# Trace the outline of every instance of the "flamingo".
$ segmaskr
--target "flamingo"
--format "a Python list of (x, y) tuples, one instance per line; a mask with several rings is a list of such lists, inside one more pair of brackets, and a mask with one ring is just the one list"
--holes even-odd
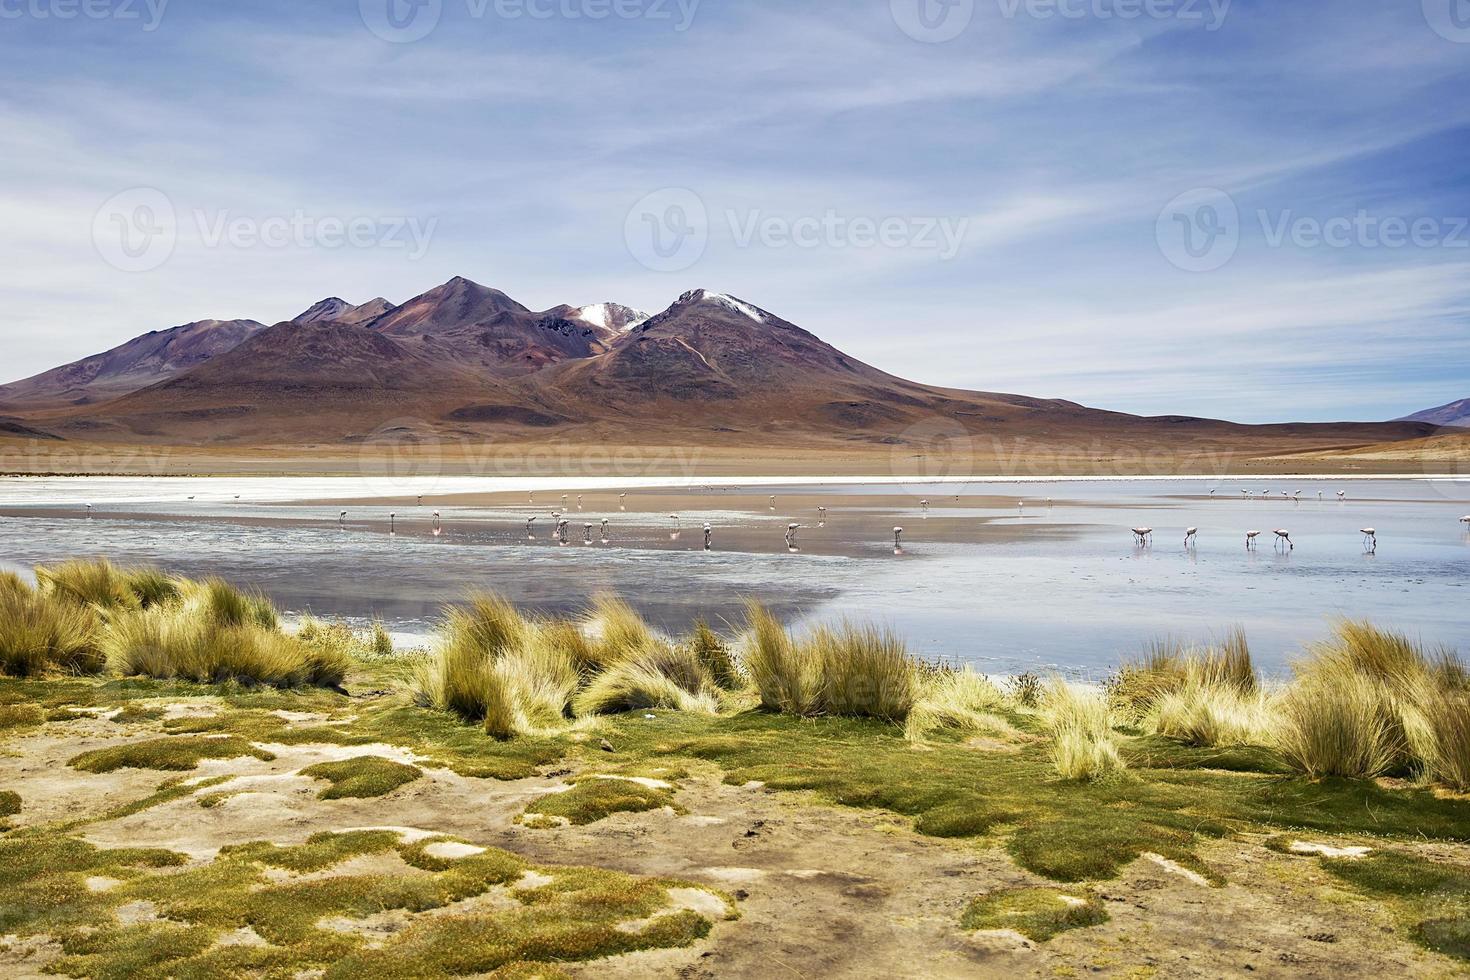
[(792, 523), (787, 526), (785, 534), (785, 541), (788, 548), (795, 551), (796, 545), (795, 540), (797, 531), (800, 529), (801, 525), (796, 523)]
[(929, 499), (921, 499), (920, 503), (923, 512), (923, 516), (927, 519), (927, 513), (929, 506)]
[(704, 550), (708, 551), (712, 549), (712, 526), (707, 523), (703, 525), (704, 537)]
[(620, 493), (619, 500), (620, 510), (624, 511), (626, 510), (625, 503), (627, 493)]
[(1359, 530), (1364, 536), (1365, 545), (1371, 546), (1371, 550), (1376, 550), (1376, 529), (1372, 528), (1363, 528)]
[(894, 544), (895, 554), (902, 554), (902, 548), (901, 537), (905, 529), (900, 526), (893, 527), (894, 539)]
[(91, 517), (93, 508), (91, 504), (86, 504), (86, 515), (89, 519)]
[(390, 534), (396, 534), (396, 513), (390, 513)]
[(579, 494), (577, 497), (577, 505), (579, 511), (583, 509), (583, 495)]
[(567, 528), (570, 522), (565, 519), (560, 519), (557, 524), (556, 533), (557, 540), (563, 545), (567, 544)]
[(1193, 544), (1198, 532), (1198, 527), (1191, 527), (1186, 529), (1184, 541), (1186, 547)]
[(1132, 531), (1136, 539), (1136, 543), (1140, 546), (1144, 546), (1150, 542), (1153, 529), (1150, 527), (1134, 527)]
[(1335, 495), (1341, 500), (1345, 499), (1346, 494), (1345, 491), (1339, 490)]
[(348, 512), (344, 510), (339, 513), (339, 528), (345, 528), (345, 523), (347, 516)]
[(776, 509), (776, 498), (773, 494), (769, 498), (769, 509), (773, 511)]
[(439, 510), (434, 510), (432, 516), (432, 532), (435, 537), (442, 535), (442, 524)]
[(584, 545), (590, 545), (593, 543), (592, 532), (595, 525), (591, 523), (584, 523), (584, 537), (583, 541)]
[(1323, 498), (1323, 493), (1320, 489), (1317, 493), (1317, 495), (1320, 502)]
[(1241, 491), (1244, 496), (1249, 499), (1251, 495), (1251, 491), (1248, 489), (1242, 489)]
[(423, 498), (422, 495), (417, 495), (417, 505), (422, 507), (422, 502)]
[(608, 543), (608, 532), (609, 520), (605, 518), (601, 520), (601, 541), (604, 545)]
[(1278, 547), (1284, 543), (1290, 550), (1294, 550), (1294, 544), (1291, 540), (1289, 529), (1275, 529), (1274, 533), (1276, 537), (1276, 544)]
[(538, 518), (535, 515), (526, 520), (526, 532), (528, 540), (534, 540), (534, 530), (533, 526)]
[(1216, 490), (1212, 489), (1208, 492), (1210, 497), (1214, 497), (1216, 492)]
[(1262, 533), (1258, 530), (1251, 530), (1246, 532), (1246, 545), (1248, 549), (1255, 549), (1256, 540)]
[(1470, 525), (1470, 515), (1460, 518), (1460, 523)]

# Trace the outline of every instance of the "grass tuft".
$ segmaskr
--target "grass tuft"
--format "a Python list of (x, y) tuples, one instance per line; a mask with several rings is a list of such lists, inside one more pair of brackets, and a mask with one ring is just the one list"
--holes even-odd
[(69, 765), (78, 770), (101, 774), (127, 768), (179, 771), (193, 770), (203, 759), (234, 759), (248, 756), (264, 761), (272, 761), (276, 756), (239, 737), (173, 736), (85, 752), (69, 760)]
[(1117, 775), (1127, 767), (1119, 750), (1119, 741), (1112, 728), (1111, 711), (1104, 695), (1056, 680), (1049, 686), (1043, 698), (1042, 709), (1052, 737), (1051, 749), (1053, 766), (1063, 780), (1094, 781)]
[(567, 791), (543, 796), (526, 808), (525, 815), (564, 819), (571, 824), (579, 826), (597, 822), (617, 812), (641, 812), (675, 806), (673, 791), (665, 788), (648, 786), (625, 779), (593, 777), (579, 782)]
[(374, 798), (383, 796), (422, 777), (424, 773), (419, 768), (374, 756), (363, 756), (345, 760), (317, 764), (301, 770), (301, 775), (328, 781), (331, 785), (318, 794), (319, 798), (327, 800), (350, 798)]
[(1106, 923), (1109, 918), (1101, 900), (1094, 894), (1059, 890), (1051, 888), (1018, 888), (993, 892), (974, 900), (966, 909), (961, 918), (961, 928), (975, 930), (1012, 930), (1038, 943), (1044, 943), (1062, 932)]

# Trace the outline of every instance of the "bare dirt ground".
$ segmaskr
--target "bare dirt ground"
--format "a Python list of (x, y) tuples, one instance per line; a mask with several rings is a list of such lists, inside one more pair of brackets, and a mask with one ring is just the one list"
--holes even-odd
[[(739, 920), (717, 922), (709, 938), (689, 948), (640, 953), (568, 967), (582, 977), (1014, 977), (1018, 976), (1223, 977), (1448, 976), (1462, 972), (1458, 964), (1412, 945), (1384, 910), (1342, 889), (1310, 859), (1279, 854), (1248, 838), (1214, 842), (1204, 856), (1228, 881), (1218, 889), (1169, 862), (1140, 859), (1115, 880), (1095, 884), (1110, 921), (1035, 943), (1015, 933), (965, 931), (958, 923), (968, 902), (993, 890), (1050, 885), (1018, 867), (999, 849), (920, 836), (894, 814), (821, 805), (800, 794), (773, 792), (758, 784), (727, 786), (715, 766), (699, 763), (677, 785), (682, 815), (668, 808), (637, 814), (619, 813), (587, 826), (534, 830), (515, 822), (529, 801), (567, 788), (570, 768), (518, 781), (484, 781), (425, 766), (423, 778), (375, 799), (319, 800), (320, 783), (299, 773), (311, 764), (367, 754), (414, 763), (413, 753), (393, 746), (263, 745), (277, 758), (206, 761), (187, 778), (232, 777), (186, 796), (116, 820), (88, 824), (82, 834), (98, 846), (162, 846), (207, 862), (221, 846), (259, 840), (294, 846), (317, 832), (392, 826), (408, 834), (444, 834), (513, 852), (539, 864), (593, 866), (637, 874), (680, 878), (721, 890), (738, 900)], [(117, 725), (83, 721), (0, 742), (0, 787), (16, 790), (26, 802), (16, 826), (37, 826), (147, 796), (167, 774), (130, 768), (99, 776), (75, 771), (66, 762), (80, 752), (161, 735), (159, 724)], [(41, 939), (0, 944), (0, 975), (38, 976), (59, 950)], [(1470, 857), (1470, 848), (1442, 843), (1422, 847), (1425, 856)], [(392, 933), (412, 918), (402, 913), (362, 926)], [(201, 796), (230, 793), (218, 806), (201, 807)]]

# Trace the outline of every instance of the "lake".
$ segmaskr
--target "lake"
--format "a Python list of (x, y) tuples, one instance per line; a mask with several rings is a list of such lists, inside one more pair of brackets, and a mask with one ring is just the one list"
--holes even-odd
[[(381, 481), (340, 478), (0, 478), (0, 566), (27, 573), (35, 564), (97, 554), (194, 576), (215, 575), (264, 591), (291, 615), (307, 612), (364, 624), (378, 617), (407, 643), (429, 631), (444, 603), (482, 587), (544, 612), (571, 612), (598, 591), (616, 592), (665, 629), (683, 630), (701, 615), (715, 624), (738, 620), (745, 597), (761, 599), (794, 624), (847, 619), (891, 625), (923, 657), (968, 662), (991, 674), (1040, 669), (1095, 679), (1150, 640), (1166, 634), (1203, 642), (1237, 624), (1246, 628), (1260, 666), (1274, 673), (1342, 616), (1363, 617), (1434, 643), (1470, 650), (1470, 524), (1470, 481), (1418, 479), (1252, 478), (1029, 481), (977, 480), (908, 484), (859, 480), (577, 481), (457, 478)], [(1290, 529), (1294, 550), (1275, 547), (1275, 528)], [(1150, 546), (1135, 544), (1134, 526), (1155, 528)], [(564, 511), (566, 544), (557, 537), (553, 511)], [(1262, 530), (1255, 550), (1245, 547), (1246, 530)], [(1376, 551), (1359, 531), (1368, 526), (1379, 532)], [(1199, 527), (1195, 544), (1185, 547), (1184, 529)], [(903, 526), (901, 551), (894, 548), (894, 526)]]

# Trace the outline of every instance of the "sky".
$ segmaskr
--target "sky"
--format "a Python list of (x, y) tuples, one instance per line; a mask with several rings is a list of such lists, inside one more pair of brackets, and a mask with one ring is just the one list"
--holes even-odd
[(1470, 0), (510, 0), (0, 0), (0, 295), (4, 304), (2, 381), (16, 380), (153, 330), (204, 318), (289, 319), (323, 296), (402, 301), (457, 275), (501, 289), (533, 309), (614, 301), (657, 312), (692, 287), (730, 293), (775, 313), (879, 368), (929, 384), (1061, 398), (1142, 415), (1189, 414), (1245, 421), (1389, 419), (1470, 394)]

